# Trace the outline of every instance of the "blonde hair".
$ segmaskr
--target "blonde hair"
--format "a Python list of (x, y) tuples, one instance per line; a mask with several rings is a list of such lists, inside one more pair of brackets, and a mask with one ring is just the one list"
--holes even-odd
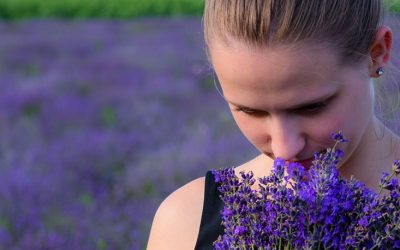
[(341, 62), (351, 64), (365, 58), (374, 39), (375, 33), (383, 18), (383, 8), (380, 0), (206, 0), (203, 22), (205, 41), (207, 52), (212, 43), (213, 39), (217, 38), (229, 44), (229, 39), (234, 39), (258, 47), (281, 45), (287, 45), (309, 41), (327, 43), (339, 51)]
[[(205, 0), (203, 23), (206, 52), (208, 56), (214, 40), (217, 39), (229, 46), (230, 40), (240, 41), (252, 46), (259, 47), (288, 46), (309, 42), (327, 44), (338, 52), (339, 60), (342, 65), (356, 65), (363, 60), (370, 59), (369, 52), (375, 38), (377, 30), (382, 24), (386, 13), (381, 0)], [(400, 103), (399, 89), (387, 92), (388, 88), (386, 81), (382, 85), (379, 80), (374, 85), (377, 95), (376, 106), (378, 110), (378, 116), (384, 123), (392, 118)], [(400, 133), (400, 128), (398, 124), (393, 130)], [(389, 109), (383, 107), (382, 102), (388, 103)]]

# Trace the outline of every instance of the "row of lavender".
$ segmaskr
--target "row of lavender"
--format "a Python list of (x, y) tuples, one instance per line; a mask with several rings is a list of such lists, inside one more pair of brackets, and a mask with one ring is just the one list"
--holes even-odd
[(65, 22), (50, 20), (0, 24), (0, 136), (0, 249), (144, 249), (152, 218), (158, 205), (166, 195), (190, 180), (203, 175), (208, 169), (239, 164), (256, 153), (235, 126), (226, 105), (214, 87), (209, 66), (204, 54), (201, 22), (199, 18), (174, 20), (157, 19), (128, 22), (106, 21)]
[(70, 22), (50, 21), (35, 21), (0, 24), (0, 178), (0, 249), (143, 249), (146, 242), (152, 219), (158, 205), (166, 195), (193, 178), (203, 176), (208, 169), (236, 164), (254, 154), (251, 147), (238, 132), (232, 121), (225, 104), (214, 87), (202, 46), (201, 22), (198, 18), (181, 20), (144, 20), (131, 22), (103, 21)]

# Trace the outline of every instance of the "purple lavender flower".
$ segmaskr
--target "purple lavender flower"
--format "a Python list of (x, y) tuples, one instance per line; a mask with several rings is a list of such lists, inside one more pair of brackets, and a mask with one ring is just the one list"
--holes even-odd
[(342, 133), (342, 131), (337, 132), (339, 133), (335, 133), (333, 132), (332, 131), (331, 136), (336, 142), (340, 143), (345, 142), (349, 142), (349, 140), (344, 138), (344, 137)]
[[(362, 183), (353, 178), (346, 180), (340, 176), (337, 167), (344, 155), (343, 151), (335, 148), (339, 143), (348, 142), (340, 132), (331, 134), (336, 143), (333, 148), (328, 148), (325, 154), (317, 154), (311, 168), (307, 172), (301, 164), (293, 163), (286, 164), (282, 159), (276, 159), (270, 175), (259, 179), (259, 192), (250, 188), (254, 185), (253, 173), (240, 172), (241, 180), (236, 176), (233, 168), (214, 171), (215, 177), (221, 184), (220, 189), (225, 206), (222, 215), (225, 234), (220, 236), (214, 244), (215, 249), (356, 249), (394, 249), (399, 246), (400, 236), (400, 200), (398, 179), (394, 178), (397, 167), (393, 168), (393, 174), (383, 173), (380, 184), (381, 188), (390, 191), (390, 196), (381, 196), (368, 188)], [(394, 167), (398, 164), (396, 160)]]
[(392, 168), (393, 172), (397, 175), (400, 174), (400, 162), (399, 160), (395, 160), (394, 164), (393, 162)]

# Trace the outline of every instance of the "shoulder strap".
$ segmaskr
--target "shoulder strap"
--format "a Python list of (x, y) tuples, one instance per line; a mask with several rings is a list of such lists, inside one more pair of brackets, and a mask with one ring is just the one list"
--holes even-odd
[(205, 187), (203, 208), (201, 221), (198, 238), (196, 243), (195, 250), (214, 249), (212, 244), (218, 237), (224, 233), (224, 228), (221, 224), (222, 221), (220, 213), (224, 207), (223, 202), (220, 197), (220, 193), (217, 188), (219, 184), (215, 183), (214, 176), (211, 171), (207, 171), (205, 179)]

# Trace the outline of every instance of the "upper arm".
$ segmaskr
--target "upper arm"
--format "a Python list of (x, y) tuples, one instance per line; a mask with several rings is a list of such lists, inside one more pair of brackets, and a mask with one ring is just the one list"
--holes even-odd
[(204, 177), (202, 177), (192, 181), (174, 192), (170, 195), (162, 202), (157, 211), (153, 220), (148, 243), (147, 250), (157, 250), (168, 249), (181, 250), (194, 249), (199, 230), (204, 198)]

